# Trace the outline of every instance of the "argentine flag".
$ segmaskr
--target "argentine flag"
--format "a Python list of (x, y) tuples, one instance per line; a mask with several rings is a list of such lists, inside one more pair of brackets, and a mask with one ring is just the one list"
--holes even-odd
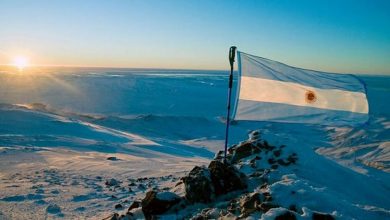
[(233, 120), (265, 121), (286, 122), (297, 123), (312, 123), (330, 125), (353, 125), (365, 123), (368, 119), (368, 114), (369, 110), (365, 86), (363, 82), (353, 75), (330, 73), (308, 70), (289, 66), (285, 64), (267, 59), (251, 55), (238, 51), (238, 61), (239, 75), (237, 83), (236, 99), (233, 111)]

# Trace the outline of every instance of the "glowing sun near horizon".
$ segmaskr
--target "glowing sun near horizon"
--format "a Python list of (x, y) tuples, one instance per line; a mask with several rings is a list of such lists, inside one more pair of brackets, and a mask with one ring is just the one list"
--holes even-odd
[(23, 56), (16, 56), (18, 57), (14, 57), (12, 64), (12, 65), (16, 67), (21, 71), (28, 66), (29, 66), (29, 59), (27, 57)]

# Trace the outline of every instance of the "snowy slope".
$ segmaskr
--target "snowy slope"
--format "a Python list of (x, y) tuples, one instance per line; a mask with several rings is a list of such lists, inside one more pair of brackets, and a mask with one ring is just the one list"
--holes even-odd
[[(175, 180), (186, 173), (195, 165), (206, 164), (223, 145), (227, 78), (225, 72), (215, 71), (144, 70), (124, 69), (45, 69), (33, 74), (1, 73), (0, 78), (0, 151), (0, 219), (27, 216), (55, 218), (103, 217), (111, 213), (115, 205), (120, 203), (125, 205), (136, 199), (141, 199), (148, 188), (159, 187), (171, 187)], [(363, 80), (367, 82), (371, 119), (368, 124), (357, 128), (337, 128), (318, 126), (261, 122), (257, 123), (238, 122), (232, 126), (230, 144), (245, 140), (249, 131), (259, 129), (266, 140), (275, 145), (285, 144), (298, 153), (300, 159), (297, 167), (284, 173), (288, 181), (274, 183), (272, 190), (279, 191), (282, 200), (289, 203), (289, 197), (281, 193), (294, 187), (310, 193), (303, 193), (298, 203), (305, 207), (330, 213), (336, 212), (339, 217), (363, 219), (385, 219), (390, 216), (389, 131), (390, 119), (388, 103), (384, 102), (390, 95), (388, 77), (375, 77), (363, 76)], [(121, 182), (118, 188), (106, 188), (105, 181), (113, 178)], [(136, 181), (139, 177), (157, 177), (148, 179)], [(115, 156), (118, 160), (106, 160)], [(60, 211), (53, 205), (59, 205)]]

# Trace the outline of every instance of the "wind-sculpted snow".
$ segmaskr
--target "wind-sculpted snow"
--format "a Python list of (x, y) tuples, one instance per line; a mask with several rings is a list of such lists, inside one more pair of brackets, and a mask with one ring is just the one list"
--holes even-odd
[[(149, 189), (168, 191), (174, 187), (178, 178), (184, 176), (195, 166), (207, 165), (216, 153), (223, 148), (224, 140), (226, 105), (227, 72), (221, 71), (108, 69), (84, 69), (58, 68), (32, 74), (19, 74), (0, 72), (0, 146), (0, 218), (18, 219), (27, 217), (36, 219), (53, 218), (102, 218), (110, 215), (115, 207), (119, 210), (128, 208), (134, 201), (141, 200)], [(277, 175), (269, 188), (282, 206), (288, 208), (289, 202), (303, 206), (301, 216), (311, 212), (306, 207), (340, 216), (358, 217), (355, 213), (362, 213), (362, 219), (389, 218), (390, 190), (389, 182), (390, 140), (389, 89), (390, 77), (373, 77), (365, 76), (361, 77), (367, 84), (370, 112), (369, 124), (357, 128), (262, 122), (233, 122), (230, 131), (229, 146), (245, 141), (249, 131), (260, 130), (265, 140), (276, 146), (287, 145), (286, 150), (299, 154), (299, 163)], [(263, 219), (271, 219), (287, 210), (276, 208), (264, 213)], [(287, 195), (292, 189), (303, 198), (294, 201)], [(105, 185), (106, 181), (114, 179), (119, 183), (114, 186)], [(319, 204), (313, 205), (313, 200), (322, 200), (327, 203), (323, 207)], [(136, 215), (142, 216), (139, 206)]]

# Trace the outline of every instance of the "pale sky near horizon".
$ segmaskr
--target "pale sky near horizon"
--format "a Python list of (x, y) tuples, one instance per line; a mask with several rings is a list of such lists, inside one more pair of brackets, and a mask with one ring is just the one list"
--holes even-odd
[(304, 68), (334, 72), (390, 74), (390, 1), (332, 0), (311, 1), (265, 0), (252, 1), (192, 0), (185, 1), (173, 0), (158, 1), (154, 0), (139, 1), (131, 0), (104, 1), (94, 0), (76, 1), (24, 0), (0, 0), (0, 64), (9, 64), (15, 56), (27, 56), (32, 65), (104, 66), (111, 67), (209, 69), (228, 69), (228, 50), (231, 45), (235, 45), (242, 51)]

